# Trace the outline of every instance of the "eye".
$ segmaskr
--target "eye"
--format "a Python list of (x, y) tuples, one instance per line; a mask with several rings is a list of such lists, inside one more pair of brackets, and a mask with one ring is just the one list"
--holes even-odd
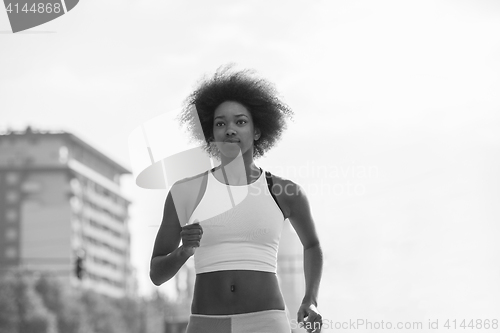
[(237, 124), (238, 123), (241, 123), (244, 124), (248, 122), (245, 120), (238, 120)]
[(215, 123), (216, 128), (217, 127), (221, 127), (219, 126), (225, 124), (222, 122), (219, 122)]

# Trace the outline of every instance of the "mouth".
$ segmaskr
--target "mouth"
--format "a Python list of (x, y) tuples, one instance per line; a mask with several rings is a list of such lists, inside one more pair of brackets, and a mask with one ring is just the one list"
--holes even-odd
[(237, 140), (226, 140), (223, 142), (228, 143), (238, 143), (241, 141)]

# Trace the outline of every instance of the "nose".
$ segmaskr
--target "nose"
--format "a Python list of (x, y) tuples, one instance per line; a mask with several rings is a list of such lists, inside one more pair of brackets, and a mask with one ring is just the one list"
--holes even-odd
[(234, 129), (230, 128), (228, 128), (226, 132), (226, 136), (232, 136), (236, 135), (236, 131)]

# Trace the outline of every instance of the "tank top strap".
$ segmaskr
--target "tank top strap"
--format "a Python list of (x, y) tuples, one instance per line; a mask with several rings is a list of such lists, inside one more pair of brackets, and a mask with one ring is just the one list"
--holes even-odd
[(277, 198), (272, 189), (274, 184), (273, 185), (272, 175), (269, 171), (265, 171), (265, 173), (267, 185), (269, 192), (274, 200), (276, 204), (281, 211), (284, 217), (284, 213), (283, 210), (279, 204)]

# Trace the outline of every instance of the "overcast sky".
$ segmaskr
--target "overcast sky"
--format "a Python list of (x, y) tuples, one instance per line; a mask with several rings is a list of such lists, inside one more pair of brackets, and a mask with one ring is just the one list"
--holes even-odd
[[(494, 319), (500, 309), (500, 223), (500, 79), (500, 2), (496, 1), (201, 1), (109, 1), (83, 0), (63, 17), (23, 33), (11, 34), (6, 12), (0, 14), (0, 129), (13, 128), (62, 129), (73, 133), (130, 169), (128, 136), (135, 128), (151, 118), (178, 108), (201, 76), (230, 61), (255, 70), (274, 82), (297, 116), (278, 146), (256, 164), (300, 183), (308, 193), (325, 254), (325, 267), (319, 302), (324, 317), (342, 321), (361, 318), (376, 321), (419, 321), (455, 319)], [(126, 191), (133, 199), (131, 226), (133, 234), (133, 261), (138, 270), (141, 292), (147, 294), (153, 289), (147, 274), (153, 241), (162, 212), (165, 191), (138, 189), (132, 177), (122, 179)]]

